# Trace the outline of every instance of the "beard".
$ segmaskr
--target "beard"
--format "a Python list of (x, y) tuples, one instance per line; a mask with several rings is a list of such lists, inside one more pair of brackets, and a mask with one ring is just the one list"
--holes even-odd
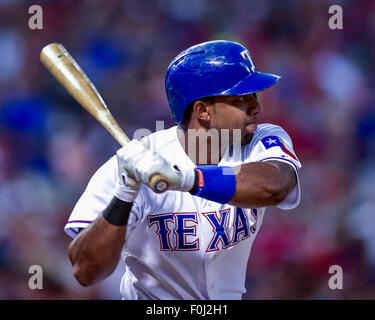
[(253, 135), (252, 131), (251, 133), (248, 133), (243, 136), (241, 140), (241, 145), (245, 145), (250, 143), (252, 139)]

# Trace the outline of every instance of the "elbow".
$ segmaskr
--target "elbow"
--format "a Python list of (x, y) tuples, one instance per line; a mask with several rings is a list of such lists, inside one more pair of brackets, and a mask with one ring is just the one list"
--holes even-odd
[(85, 260), (79, 258), (79, 256), (76, 251), (74, 245), (74, 241), (70, 246), (68, 252), (69, 259), (71, 263), (72, 267), (73, 274), (75, 278), (81, 286), (86, 287), (92, 285), (94, 282), (95, 278), (92, 272), (92, 268), (89, 267), (85, 261)]
[(273, 192), (270, 196), (270, 201), (272, 204), (273, 205), (277, 205), (283, 202), (285, 199), (287, 195), (284, 190), (280, 190)]
[(75, 278), (81, 286), (86, 287), (90, 286), (99, 282), (111, 274), (117, 265), (117, 263), (100, 263), (96, 257), (86, 251), (82, 252), (77, 252), (74, 248), (74, 246), (70, 246), (69, 251), (69, 257), (72, 267), (73, 274)]
[(269, 192), (271, 204), (275, 206), (283, 202), (287, 197), (293, 189), (297, 183), (296, 173), (292, 167), (288, 165), (284, 165), (278, 175), (273, 175), (273, 179), (270, 182), (267, 189)]
[(289, 193), (289, 190), (283, 184), (279, 183), (275, 183), (273, 184), (267, 188), (266, 193), (267, 202), (272, 206), (278, 205), (284, 201)]
[(73, 264), (73, 272), (74, 276), (77, 281), (81, 286), (86, 287), (90, 286), (95, 283), (94, 278), (87, 269), (79, 265), (75, 264), (74, 266)]

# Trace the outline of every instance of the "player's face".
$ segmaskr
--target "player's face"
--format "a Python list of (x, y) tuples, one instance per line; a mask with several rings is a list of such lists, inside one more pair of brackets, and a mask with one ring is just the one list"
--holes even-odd
[(214, 97), (213, 103), (211, 107), (211, 116), (210, 127), (218, 129), (228, 129), (232, 133), (234, 129), (241, 129), (241, 141), (243, 145), (251, 141), (252, 133), (257, 129), (257, 118), (262, 109), (262, 107), (257, 100), (251, 93), (247, 95), (235, 96), (222, 96)]

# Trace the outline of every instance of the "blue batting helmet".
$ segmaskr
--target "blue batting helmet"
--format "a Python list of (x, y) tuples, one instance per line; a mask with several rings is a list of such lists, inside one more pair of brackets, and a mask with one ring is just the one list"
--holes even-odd
[(186, 108), (192, 102), (201, 98), (215, 96), (228, 96), (249, 94), (261, 91), (273, 85), (279, 80), (280, 76), (256, 71), (256, 69), (249, 52), (245, 47), (238, 43), (230, 41), (219, 40), (202, 43), (191, 47), (185, 50), (175, 57), (166, 70), (165, 85), (168, 100), (173, 118), (176, 123), (180, 123), (183, 119)]

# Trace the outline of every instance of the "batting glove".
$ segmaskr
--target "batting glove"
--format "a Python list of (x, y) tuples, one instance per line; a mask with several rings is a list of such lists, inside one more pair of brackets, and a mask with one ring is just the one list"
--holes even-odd
[(122, 155), (126, 154), (133, 156), (145, 150), (143, 144), (135, 140), (133, 140), (128, 144), (117, 151), (116, 155), (117, 159), (117, 180), (115, 186), (115, 197), (123, 201), (129, 202), (133, 202), (137, 195), (141, 184), (141, 182), (138, 182), (128, 169), (128, 166), (126, 166), (126, 161)]
[(185, 170), (171, 163), (158, 153), (149, 149), (149, 140), (147, 137), (142, 139), (142, 143), (136, 140), (132, 140), (129, 144), (119, 150), (117, 153), (119, 168), (121, 168), (127, 173), (127, 177), (139, 183), (142, 183), (150, 187), (152, 177), (159, 174), (165, 177), (168, 182), (168, 190), (176, 190), (186, 192), (190, 191), (193, 188), (195, 180), (195, 174), (193, 169)]

